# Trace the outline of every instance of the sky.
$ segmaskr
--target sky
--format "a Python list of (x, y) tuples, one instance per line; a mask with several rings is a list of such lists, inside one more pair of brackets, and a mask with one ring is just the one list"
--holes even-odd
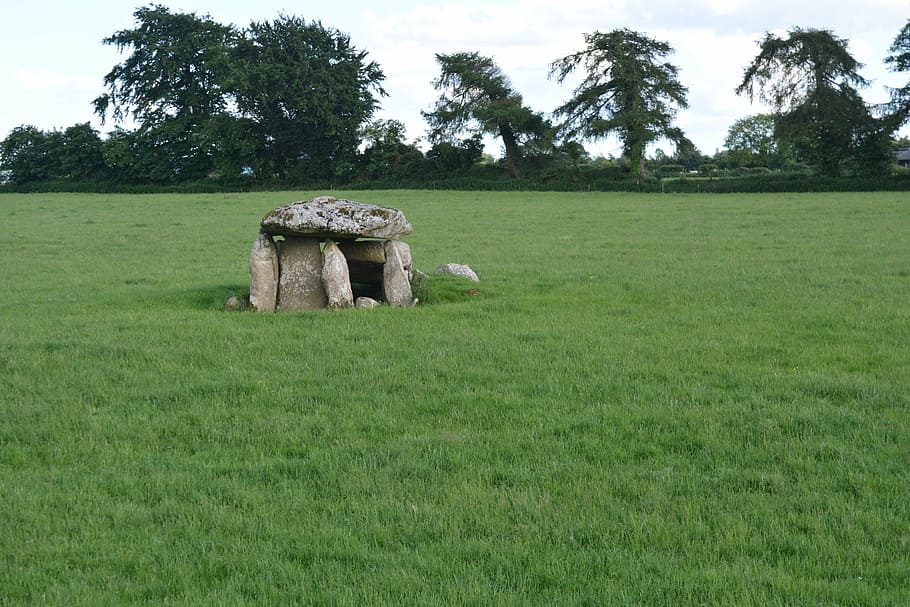
[[(398, 120), (405, 124), (409, 141), (425, 138), (427, 128), (420, 111), (430, 109), (437, 95), (431, 83), (439, 71), (434, 54), (471, 50), (494, 58), (532, 110), (548, 113), (571, 97), (572, 83), (561, 85), (548, 78), (549, 63), (584, 47), (583, 34), (627, 27), (668, 43), (676, 50), (668, 60), (680, 69), (679, 79), (688, 89), (689, 109), (680, 112), (676, 122), (703, 153), (712, 154), (721, 149), (729, 126), (737, 119), (769, 109), (734, 94), (745, 68), (758, 53), (758, 41), (768, 32), (783, 35), (793, 27), (830, 29), (837, 36), (848, 40), (850, 53), (865, 66), (860, 73), (873, 84), (861, 92), (869, 104), (887, 101), (887, 86), (905, 86), (910, 75), (890, 73), (882, 63), (894, 38), (910, 17), (910, 0), (763, 0), (653, 0), (645, 3), (628, 0), (439, 0), (428, 2), (339, 0), (315, 2), (284, 0), (157, 0), (174, 11), (209, 15), (217, 22), (245, 27), (251, 22), (272, 20), (286, 13), (348, 33), (353, 44), (384, 69), (387, 94), (375, 118)], [(0, 0), (0, 140), (18, 125), (33, 125), (43, 130), (61, 129), (88, 121), (103, 134), (114, 126), (93, 116), (92, 100), (104, 92), (103, 77), (126, 56), (101, 43), (104, 37), (135, 26), (134, 10), (151, 2), (107, 0)], [(619, 156), (622, 151), (616, 139), (585, 144), (593, 155)], [(500, 156), (499, 144), (488, 139), (487, 151)], [(910, 126), (899, 133), (910, 136)]]

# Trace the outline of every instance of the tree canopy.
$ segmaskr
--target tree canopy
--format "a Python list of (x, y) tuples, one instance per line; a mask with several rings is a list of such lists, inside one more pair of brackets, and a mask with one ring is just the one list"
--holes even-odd
[(104, 77), (107, 91), (95, 100), (95, 111), (104, 119), (109, 113), (118, 125), (130, 117), (139, 124), (131, 144), (142, 148), (144, 157), (131, 164), (151, 179), (197, 178), (217, 169), (238, 173), (244, 166), (274, 177), (328, 178), (355, 158), (359, 128), (370, 119), (384, 91), (381, 86), (384, 76), (378, 64), (366, 60), (367, 53), (354, 47), (347, 34), (287, 15), (273, 21), (255, 22), (243, 30), (215, 23), (209, 16), (175, 13), (160, 5), (151, 5), (135, 11), (136, 26), (107, 37), (104, 42), (130, 54)]
[(723, 144), (729, 155), (735, 159), (734, 164), (738, 166), (751, 167), (765, 167), (777, 169), (782, 168), (789, 158), (789, 149), (787, 145), (781, 143), (775, 133), (777, 118), (772, 114), (757, 114), (736, 120), (729, 128)]
[(513, 176), (521, 175), (523, 168), (522, 144), (545, 137), (549, 126), (543, 116), (523, 104), (522, 97), (513, 87), (510, 81), (493, 59), (474, 52), (460, 52), (452, 54), (437, 54), (436, 59), (440, 66), (440, 76), (433, 81), (434, 88), (442, 92), (432, 112), (422, 112), (430, 127), (430, 140), (436, 142), (449, 140), (458, 134), (467, 131), (476, 134), (491, 134), (501, 138), (507, 163)]
[(574, 91), (571, 99), (556, 109), (555, 114), (564, 119), (559, 128), (564, 136), (598, 140), (615, 132), (623, 143), (623, 150), (639, 177), (644, 177), (644, 157), (646, 146), (661, 137), (680, 143), (687, 142), (683, 131), (672, 124), (677, 112), (687, 107), (687, 89), (678, 81), (678, 68), (663, 59), (674, 52), (670, 45), (626, 28), (604, 33), (597, 31), (583, 36), (587, 45), (584, 50), (568, 55), (552, 63), (550, 73), (561, 83), (580, 66), (585, 70), (584, 78)]
[(204, 135), (209, 132), (204, 127), (219, 113), (225, 110), (228, 102), (224, 89), (230, 67), (227, 54), (238, 34), (233, 28), (216, 23), (208, 16), (172, 12), (163, 5), (152, 5), (135, 10), (136, 28), (117, 31), (102, 42), (130, 54), (103, 78), (108, 91), (95, 99), (95, 111), (104, 121), (109, 112), (117, 124), (131, 118), (138, 124), (136, 139), (142, 142), (144, 153), (154, 157), (145, 160), (149, 178), (168, 181), (178, 174), (187, 179), (203, 176), (212, 169), (212, 151)]
[[(885, 64), (894, 72), (910, 72), (910, 20), (908, 20), (896, 37), (889, 49), (890, 54), (885, 59)], [(910, 81), (905, 86), (891, 90), (891, 111), (895, 114), (896, 122), (903, 124), (910, 120)]]
[(250, 134), (255, 138), (256, 168), (275, 176), (308, 179), (329, 178), (353, 163), (361, 128), (371, 117), (385, 92), (381, 85), (385, 77), (379, 65), (366, 59), (367, 53), (354, 47), (348, 35), (315, 22), (308, 23), (296, 17), (283, 16), (275, 21), (253, 23), (233, 50), (230, 89), (236, 100), (239, 116), (248, 122)]
[[(428, 125), (429, 149), (405, 139), (405, 124), (395, 119), (373, 120), (385, 92), (383, 69), (341, 31), (288, 15), (242, 27), (217, 23), (210, 16), (174, 11), (158, 3), (135, 9), (133, 27), (117, 31), (102, 41), (124, 56), (103, 78), (104, 91), (93, 101), (96, 114), (114, 127), (103, 139), (88, 122), (46, 132), (28, 124), (15, 128), (0, 144), (0, 182), (20, 189), (154, 186), (188, 183), (187, 187), (265, 187), (376, 182), (403, 187), (478, 184), (482, 187), (597, 187), (611, 181), (635, 179), (644, 188), (646, 152), (651, 145), (667, 138), (676, 145), (672, 157), (658, 149), (647, 165), (672, 180), (697, 171), (715, 178), (778, 171), (870, 177), (892, 174), (903, 180), (891, 151), (908, 144), (891, 139), (897, 128), (910, 120), (910, 84), (891, 90), (891, 103), (873, 106), (864, 102), (859, 91), (868, 85), (845, 41), (827, 30), (793, 28), (784, 36), (766, 34), (735, 92), (771, 105), (771, 112), (737, 119), (729, 128), (723, 149), (710, 158), (701, 153), (675, 123), (679, 111), (687, 107), (687, 90), (670, 60), (671, 45), (626, 28), (583, 35), (586, 47), (549, 64), (549, 76), (560, 83), (575, 82), (570, 98), (548, 115), (532, 110), (495, 60), (478, 52), (436, 53), (439, 75), (430, 82), (439, 97), (423, 115)], [(884, 62), (893, 72), (910, 72), (910, 20), (896, 36)], [(622, 141), (622, 158), (591, 157), (581, 143), (613, 136)], [(490, 135), (502, 141), (503, 159), (484, 154), (484, 139)]]
[(869, 84), (858, 72), (862, 65), (849, 54), (847, 41), (837, 37), (829, 30), (793, 28), (785, 39), (769, 33), (761, 40), (759, 53), (747, 68), (736, 93), (768, 103), (779, 114), (775, 129), (778, 137), (792, 144), (799, 155), (817, 166), (823, 174), (837, 176), (849, 160), (859, 164), (865, 171), (880, 172), (887, 162), (887, 140), (890, 135), (884, 123), (875, 119), (856, 90)]

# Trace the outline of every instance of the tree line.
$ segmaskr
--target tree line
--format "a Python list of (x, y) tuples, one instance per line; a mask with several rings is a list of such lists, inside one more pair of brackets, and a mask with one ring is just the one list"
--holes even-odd
[[(0, 178), (16, 185), (40, 182), (145, 184), (216, 183), (226, 185), (402, 182), (417, 183), (443, 177), (479, 175), (524, 179), (557, 174), (605, 171), (640, 181), (652, 171), (659, 175), (700, 168), (711, 172), (738, 168), (771, 169), (797, 168), (830, 177), (847, 175), (880, 176), (893, 170), (894, 133), (910, 119), (910, 84), (891, 91), (891, 102), (880, 106), (866, 105), (858, 91), (868, 86), (845, 41), (829, 30), (793, 28), (783, 37), (768, 33), (760, 42), (759, 53), (745, 69), (736, 93), (768, 104), (774, 112), (742, 118), (730, 127), (723, 151), (710, 158), (701, 154), (674, 121), (679, 111), (687, 107), (687, 89), (679, 80), (679, 69), (668, 60), (675, 50), (668, 44), (627, 28), (584, 34), (584, 48), (550, 63), (550, 77), (562, 84), (577, 72), (582, 77), (569, 99), (548, 115), (530, 108), (494, 59), (472, 51), (436, 55), (440, 75), (431, 82), (439, 97), (425, 113), (430, 147), (425, 152), (408, 141), (401, 121), (372, 119), (386, 93), (382, 68), (341, 31), (289, 15), (240, 28), (154, 4), (136, 9), (134, 28), (119, 31), (102, 40), (127, 56), (104, 77), (104, 92), (93, 101), (96, 115), (113, 128), (103, 138), (88, 122), (48, 132), (26, 124), (15, 129), (0, 143)], [(885, 62), (893, 72), (910, 72), (910, 19), (894, 39)], [(621, 159), (591, 159), (582, 144), (612, 136), (622, 142)], [(499, 162), (483, 155), (482, 137), (489, 135), (501, 141), (504, 154)], [(659, 149), (648, 159), (645, 150), (663, 140), (674, 146), (672, 156)]]

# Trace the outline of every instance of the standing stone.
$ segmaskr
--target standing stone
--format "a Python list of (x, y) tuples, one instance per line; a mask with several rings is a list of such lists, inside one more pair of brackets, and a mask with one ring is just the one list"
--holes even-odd
[(277, 248), (273, 240), (269, 235), (261, 233), (253, 245), (250, 257), (249, 267), (250, 271), (250, 308), (255, 311), (272, 313), (276, 310), (279, 281), (279, 264)]
[(327, 298), (322, 282), (323, 256), (318, 239), (294, 237), (286, 237), (279, 246), (279, 258), (280, 274), (277, 307), (278, 312), (291, 312), (299, 310), (326, 308)]
[(411, 259), (410, 250), (407, 244), (399, 241), (389, 240), (384, 244), (386, 260), (383, 271), (383, 283), (382, 287), (383, 297), (390, 306), (397, 307), (412, 307), (414, 303), (410, 282)]
[(352, 290), (347, 262), (344, 255), (335, 242), (329, 239), (324, 246), (323, 253), (322, 284), (328, 299), (328, 307), (332, 309), (352, 307), (354, 303)]

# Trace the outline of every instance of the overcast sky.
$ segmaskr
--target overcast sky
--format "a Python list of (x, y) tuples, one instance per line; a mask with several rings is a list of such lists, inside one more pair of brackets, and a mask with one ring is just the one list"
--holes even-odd
[[(430, 82), (438, 73), (434, 52), (476, 51), (494, 58), (532, 109), (548, 113), (568, 98), (572, 89), (548, 80), (548, 63), (583, 47), (583, 33), (629, 27), (670, 43), (676, 51), (669, 60), (680, 68), (680, 79), (689, 90), (689, 109), (679, 114), (678, 123), (703, 153), (712, 154), (721, 147), (728, 128), (736, 119), (765, 110), (733, 94), (745, 67), (757, 54), (757, 41), (768, 31), (781, 34), (793, 26), (832, 29), (837, 36), (848, 39), (850, 53), (866, 66), (861, 73), (873, 84), (862, 93), (869, 103), (887, 100), (886, 86), (906, 85), (910, 74), (890, 74), (881, 63), (892, 41), (910, 17), (910, 0), (764, 0), (707, 0), (634, 2), (623, 0), (478, 0), (415, 2), (396, 0), (296, 2), (291, 0), (158, 0), (175, 11), (208, 14), (219, 23), (246, 26), (252, 21), (270, 20), (285, 12), (349, 33), (354, 44), (382, 66), (387, 78), (384, 87), (388, 94), (377, 117), (403, 121), (410, 140), (425, 136), (426, 126), (419, 112), (429, 109), (436, 97)], [(103, 76), (124, 57), (100, 41), (116, 31), (134, 27), (133, 10), (147, 3), (116, 0), (0, 0), (0, 140), (18, 125), (29, 124), (47, 130), (89, 121), (102, 132), (106, 130), (92, 114), (91, 100), (103, 92)], [(620, 155), (617, 141), (587, 146), (595, 154)], [(499, 154), (495, 145), (488, 150)]]

